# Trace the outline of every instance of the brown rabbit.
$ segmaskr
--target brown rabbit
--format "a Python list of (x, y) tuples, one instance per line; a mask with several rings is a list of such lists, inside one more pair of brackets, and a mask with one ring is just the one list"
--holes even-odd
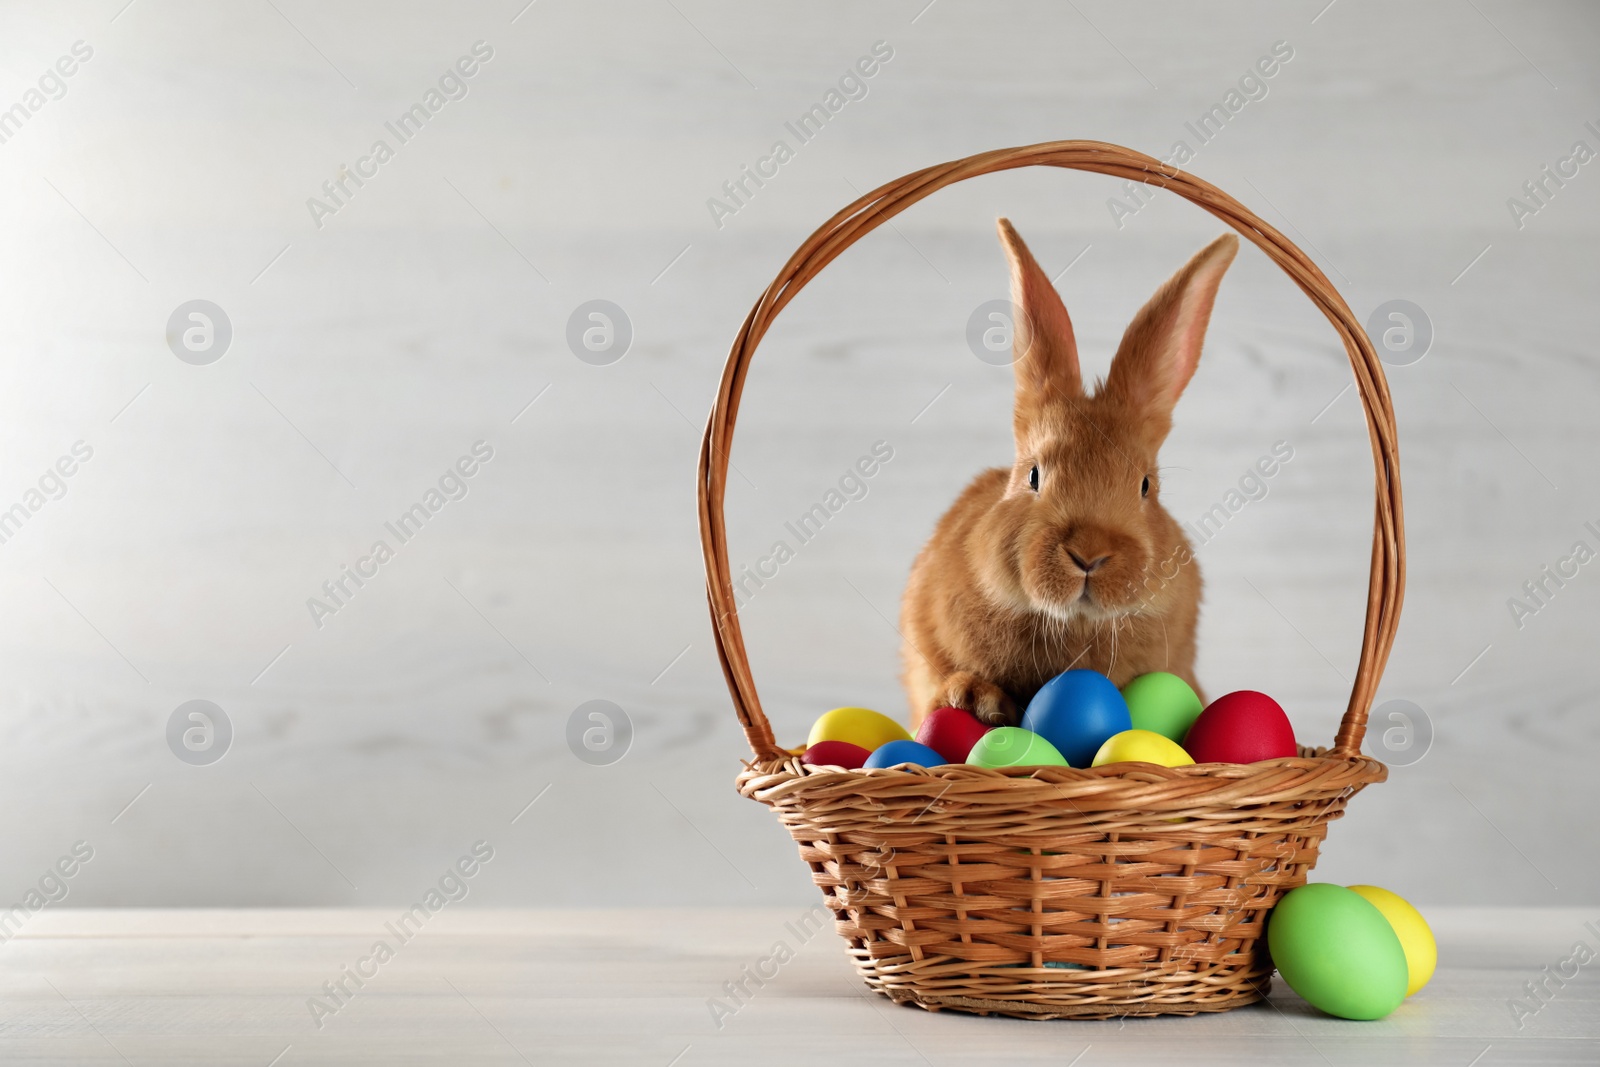
[(1146, 671), (1171, 671), (1193, 686), (1201, 576), (1183, 529), (1159, 504), (1158, 450), (1170, 431), (1172, 410), (1196, 368), (1218, 287), (1239, 246), (1237, 237), (1225, 234), (1204, 248), (1158, 290), (1125, 331), (1107, 378), (1089, 395), (1083, 387), (1072, 323), (1057, 292), (1008, 221), (1001, 218), (997, 229), (1011, 265), (1015, 383), (1014, 465), (980, 473), (942, 518), (913, 566), (902, 604), (904, 677), (914, 724), (940, 705), (967, 708), (988, 724), (1014, 724), (1031, 696), (1052, 677), (1073, 667), (1099, 670), (1120, 686)]

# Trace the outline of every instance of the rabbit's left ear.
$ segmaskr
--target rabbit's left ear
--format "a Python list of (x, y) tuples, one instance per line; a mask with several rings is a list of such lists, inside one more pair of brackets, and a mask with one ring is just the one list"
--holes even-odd
[(1169, 427), (1172, 409), (1195, 372), (1220, 281), (1240, 247), (1237, 236), (1231, 233), (1221, 236), (1199, 252), (1161, 287), (1136, 316), (1124, 334), (1106, 381), (1105, 391), (1119, 396), (1133, 408)]

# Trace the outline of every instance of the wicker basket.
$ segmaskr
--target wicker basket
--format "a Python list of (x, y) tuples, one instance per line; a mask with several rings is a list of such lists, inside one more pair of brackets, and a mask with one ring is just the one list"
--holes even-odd
[[(755, 757), (736, 780), (740, 793), (770, 806), (790, 831), (867, 985), (900, 1004), (1029, 1018), (1096, 1018), (1220, 1011), (1258, 1001), (1269, 989), (1271, 966), (1263, 938), (1265, 917), (1283, 892), (1304, 883), (1328, 827), (1356, 791), (1387, 776), (1384, 765), (1359, 753), (1367, 715), (1397, 627), (1405, 575), (1396, 427), (1382, 366), (1365, 332), (1327, 278), (1294, 244), (1231, 197), (1198, 178), (1128, 148), (1098, 142), (1064, 141), (993, 151), (919, 171), (877, 188), (831, 218), (790, 258), (747, 317), (732, 347), (704, 436), (699, 465), (700, 528), (718, 651), (737, 715)], [(1356, 375), (1376, 468), (1376, 513), (1364, 637), (1357, 675), (1332, 749), (1301, 749), (1298, 757), (1248, 765), (1212, 764), (1169, 769), (1141, 763), (1096, 768), (985, 769), (961, 764), (920, 770), (818, 770), (778, 746), (759, 703), (736, 612), (723, 515), (729, 448), (750, 359), (776, 316), (806, 283), (855, 241), (923, 198), (950, 184), (993, 172), (1037, 165), (1084, 170), (1166, 187), (1228, 223), (1269, 255), (1321, 309), (1341, 337)]]

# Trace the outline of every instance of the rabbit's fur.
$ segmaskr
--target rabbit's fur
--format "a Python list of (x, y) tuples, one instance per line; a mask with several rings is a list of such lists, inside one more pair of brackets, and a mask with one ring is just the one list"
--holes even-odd
[(999, 235), (1011, 265), (1016, 387), (1013, 466), (981, 472), (946, 513), (914, 563), (901, 606), (904, 674), (914, 724), (940, 705), (967, 708), (992, 725), (1014, 724), (1031, 696), (1050, 678), (1072, 667), (1099, 670), (1119, 686), (1147, 671), (1170, 671), (1197, 688), (1194, 669), (1201, 576), (1183, 527), (1159, 504), (1158, 450), (1171, 429), (1173, 407), (1195, 371), (1218, 286), (1239, 245), (1232, 233), (1212, 241), (1162, 286), (1129, 324), (1105, 381), (1090, 394), (1083, 387), (1072, 324), (1060, 297), (1008, 220), (998, 220)]

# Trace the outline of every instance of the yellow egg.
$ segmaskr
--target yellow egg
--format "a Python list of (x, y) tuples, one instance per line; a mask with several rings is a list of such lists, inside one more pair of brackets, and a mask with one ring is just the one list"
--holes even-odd
[(1162, 734), (1142, 729), (1131, 729), (1114, 734), (1103, 743), (1092, 761), (1093, 767), (1122, 762), (1143, 762), (1169, 767), (1193, 765), (1194, 759), (1178, 744)]
[(1401, 943), (1407, 964), (1408, 982), (1406, 993), (1408, 997), (1425, 986), (1434, 972), (1437, 961), (1437, 948), (1435, 939), (1427, 923), (1417, 909), (1395, 893), (1378, 887), (1366, 885), (1352, 885), (1347, 888), (1363, 897), (1380, 911), (1393, 928)]
[(807, 748), (822, 741), (841, 741), (856, 745), (871, 752), (890, 741), (901, 740), (912, 740), (911, 736), (900, 724), (876, 711), (858, 707), (840, 707), (827, 712), (817, 719), (809, 733)]

